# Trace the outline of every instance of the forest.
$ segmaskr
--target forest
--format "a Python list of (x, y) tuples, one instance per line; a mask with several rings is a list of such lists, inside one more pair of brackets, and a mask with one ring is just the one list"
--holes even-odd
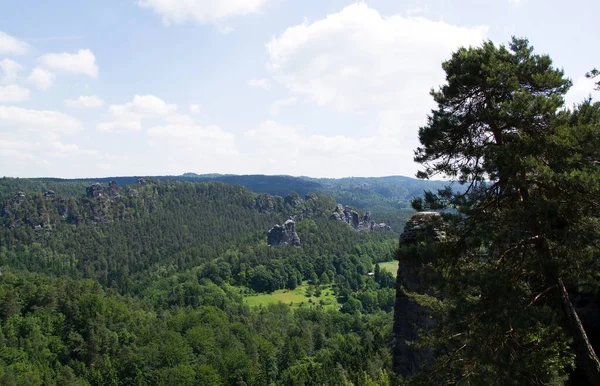
[[(129, 186), (101, 185), (83, 195), (32, 191), (17, 193), (3, 202), (0, 254), (0, 291), (2, 319), (1, 384), (68, 384), (334, 384), (353, 383), (388, 384), (390, 377), (390, 340), (395, 282), (393, 273), (379, 268), (375, 263), (393, 260), (397, 242), (397, 233), (358, 232), (345, 223), (327, 219), (336, 205), (334, 198), (318, 193), (280, 197), (254, 193), (241, 186), (215, 182), (192, 182), (145, 179)], [(303, 246), (267, 246), (267, 230), (293, 216), (301, 217), (296, 228)], [(312, 293), (300, 304), (247, 304), (255, 294), (294, 290), (300, 287)], [(326, 291), (334, 294), (334, 303), (324, 301)]]
[[(600, 362), (596, 354), (600, 330), (600, 103), (588, 98), (573, 106), (565, 106), (565, 96), (572, 83), (547, 55), (537, 54), (527, 39), (513, 38), (506, 46), (487, 41), (478, 47), (459, 48), (442, 66), (446, 82), (431, 93), (436, 106), (418, 132), (420, 145), (414, 152), (421, 181), (402, 177), (330, 179), (280, 176), (195, 175), (72, 180), (3, 178), (0, 182), (0, 385), (600, 385)], [(338, 203), (351, 206), (358, 216), (370, 215), (391, 225), (395, 232), (360, 230), (330, 217)], [(267, 244), (268, 230), (293, 218), (301, 246)], [(400, 246), (398, 239), (407, 219), (416, 211), (426, 213), (411, 218), (433, 218), (415, 232), (415, 242)], [(408, 332), (397, 328), (403, 317), (399, 298), (422, 320)], [(410, 278), (382, 267), (397, 267), (397, 261), (416, 276)], [(299, 291), (301, 300), (267, 301), (274, 295), (291, 300)], [(410, 356), (396, 356), (398, 345)]]

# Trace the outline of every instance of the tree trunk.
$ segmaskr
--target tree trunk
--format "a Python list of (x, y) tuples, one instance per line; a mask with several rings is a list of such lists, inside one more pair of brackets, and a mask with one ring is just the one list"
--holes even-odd
[(600, 362), (593, 348), (590, 343), (579, 317), (571, 302), (567, 291), (561, 278), (559, 278), (557, 283), (562, 305), (563, 311), (566, 317), (569, 329), (574, 341), (574, 345), (578, 366), (580, 366), (585, 373), (587, 378), (592, 385), (596, 386), (600, 386)]

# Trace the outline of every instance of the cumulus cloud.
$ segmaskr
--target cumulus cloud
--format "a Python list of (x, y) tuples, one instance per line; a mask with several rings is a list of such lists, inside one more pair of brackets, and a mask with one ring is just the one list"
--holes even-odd
[(66, 114), (55, 111), (27, 109), (13, 106), (0, 106), (0, 127), (12, 130), (24, 130), (42, 132), (50, 132), (66, 134), (74, 133), (82, 130), (83, 128), (79, 120)]
[(583, 76), (581, 76), (573, 80), (573, 85), (566, 95), (565, 100), (567, 107), (571, 107), (575, 104), (581, 103), (585, 98), (592, 97), (592, 99), (596, 101), (600, 100), (600, 91), (595, 90), (595, 82), (597, 82), (597, 79), (590, 79)]
[(245, 132), (245, 142), (254, 152), (246, 162), (247, 172), (252, 173), (307, 175), (318, 177), (340, 177), (349, 176), (398, 174), (398, 150), (404, 138), (393, 133), (355, 137), (344, 135), (332, 135), (310, 134), (304, 127), (290, 125), (271, 120), (261, 122), (256, 128)]
[(132, 101), (122, 105), (111, 105), (108, 110), (115, 116), (134, 114), (142, 117), (149, 116), (156, 116), (165, 115), (173, 113), (177, 110), (177, 106), (174, 104), (169, 104), (163, 100), (153, 95), (135, 95)]
[(0, 55), (6, 55), (10, 54), (15, 55), (22, 55), (27, 53), (29, 47), (28, 44), (13, 37), (1, 31), (0, 32)]
[(0, 84), (12, 84), (16, 82), (18, 73), (23, 68), (20, 64), (10, 59), (7, 58), (0, 61), (0, 68), (2, 71), (3, 75), (0, 79)]
[(141, 121), (146, 118), (167, 117), (174, 114), (178, 107), (174, 104), (170, 104), (159, 98), (153, 95), (135, 95), (132, 101), (121, 105), (110, 105), (108, 111), (112, 118), (111, 122), (100, 123), (96, 127), (98, 131), (113, 132), (138, 131), (142, 129)]
[(65, 99), (64, 103), (66, 107), (75, 108), (93, 108), (103, 106), (104, 102), (100, 97), (93, 95), (89, 96), (81, 96), (76, 99)]
[(270, 81), (269, 80), (265, 78), (261, 78), (257, 79), (251, 79), (248, 83), (249, 86), (254, 87), (261, 88), (265, 90), (269, 90), (271, 87)]
[(355, 111), (359, 110), (403, 107), (407, 104), (423, 103), (424, 98), (429, 100), (429, 89), (444, 80), (441, 65), (459, 45), (480, 45), (488, 32), (486, 27), (465, 28), (420, 17), (404, 17), (400, 15), (385, 17), (363, 3), (357, 3), (313, 23), (304, 23), (287, 29), (279, 36), (272, 39), (267, 45), (270, 66), (276, 79), (294, 94), (306, 95), (319, 105), (333, 107), (341, 111)]
[(52, 87), (54, 83), (56, 76), (51, 72), (44, 69), (38, 67), (33, 70), (27, 79), (28, 83), (32, 84), (41, 90), (46, 90)]
[(231, 133), (223, 131), (220, 127), (214, 125), (205, 127), (192, 124), (170, 124), (151, 127), (148, 131), (148, 136), (153, 139), (155, 144), (163, 145), (168, 144), (174, 145), (181, 149), (199, 153), (206, 153), (220, 156), (237, 155), (238, 153), (235, 143), (235, 136)]
[[(78, 144), (61, 142), (57, 134), (50, 132), (38, 132), (32, 136), (30, 132), (0, 132), (0, 158), (1, 162), (9, 161), (12, 167), (11, 172), (26, 170), (32, 166), (35, 168), (37, 176), (42, 175), (40, 171), (44, 167), (53, 165), (55, 161), (61, 160), (63, 164), (62, 170), (67, 170), (72, 171), (74, 157), (84, 157), (95, 156), (99, 153), (95, 150), (81, 148)], [(14, 174), (22, 176), (24, 174)], [(76, 166), (81, 163), (75, 163)]]
[[(444, 82), (444, 73), (440, 65), (460, 46), (479, 45), (486, 39), (488, 28), (484, 26), (472, 27), (463, 27), (418, 16), (405, 16), (398, 14), (386, 16), (360, 1), (322, 19), (289, 27), (266, 44), (268, 55), (268, 66), (274, 80), (288, 90), (289, 96), (312, 102), (322, 108), (359, 116), (362, 122), (369, 122), (367, 127), (353, 127), (354, 132), (370, 133), (374, 139), (369, 141), (361, 137), (349, 137), (368, 145), (385, 141), (398, 145), (394, 158), (399, 162), (392, 167), (385, 166), (386, 174), (413, 173), (412, 149), (418, 145), (417, 135), (419, 126), (425, 124), (427, 116), (434, 104), (429, 93), (432, 87), (436, 87)], [(382, 165), (374, 168), (372, 164), (370, 170), (360, 165), (366, 175), (380, 174)]]
[(0, 103), (11, 103), (22, 102), (28, 100), (30, 96), (30, 91), (26, 88), (16, 85), (10, 85), (6, 86), (0, 86)]
[(199, 104), (190, 104), (189, 107), (190, 112), (193, 114), (197, 114), (201, 112), (202, 110), (202, 106)]
[(157, 14), (161, 16), (163, 23), (167, 24), (174, 23), (182, 23), (188, 21), (195, 21), (199, 23), (206, 23), (218, 21), (234, 16), (239, 16), (257, 12), (262, 9), (268, 0), (139, 0), (137, 3), (140, 7), (152, 9)]
[(67, 53), (51, 53), (43, 55), (39, 58), (41, 66), (55, 70), (75, 74), (86, 75), (92, 77), (98, 77), (98, 67), (96, 63), (94, 54), (88, 49), (80, 49), (77, 53), (73, 54)]

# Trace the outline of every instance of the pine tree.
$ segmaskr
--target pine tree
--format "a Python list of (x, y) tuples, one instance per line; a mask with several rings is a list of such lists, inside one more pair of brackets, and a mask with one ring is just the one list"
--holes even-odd
[[(571, 84), (562, 71), (553, 67), (549, 55), (536, 55), (526, 39), (514, 38), (507, 48), (488, 41), (478, 48), (460, 48), (444, 65), (446, 84), (431, 93), (438, 106), (419, 133), (421, 145), (415, 152), (415, 160), (425, 167), (417, 176), (427, 178), (440, 174), (465, 184), (467, 189), (458, 194), (447, 189), (414, 201), (415, 209), (438, 209), (451, 206), (457, 209), (456, 215), (447, 215), (451, 230), (449, 240), (435, 252), (435, 266), (443, 283), (439, 288), (445, 295), (444, 312), (448, 322), (438, 328), (438, 343), (450, 350), (433, 368), (456, 381), (508, 384), (544, 384), (560, 381), (571, 365), (572, 352), (592, 384), (600, 385), (600, 365), (568, 296), (567, 286), (598, 285), (594, 275), (598, 270), (600, 208), (597, 199), (600, 188), (599, 106), (587, 101), (572, 112), (562, 110), (565, 94)], [(591, 274), (583, 274), (584, 266)]]

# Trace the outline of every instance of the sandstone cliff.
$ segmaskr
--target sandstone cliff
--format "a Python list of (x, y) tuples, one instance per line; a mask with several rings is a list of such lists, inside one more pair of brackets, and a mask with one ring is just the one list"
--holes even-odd
[[(433, 358), (433, 350), (429, 348), (417, 348), (410, 344), (418, 339), (418, 331), (433, 326), (434, 322), (427, 309), (418, 303), (411, 294), (416, 293), (422, 294), (427, 293), (429, 272), (420, 265), (407, 261), (400, 260), (399, 264), (396, 285), (396, 298), (394, 312), (394, 322), (392, 336), (392, 370), (398, 375), (404, 377), (414, 375), (424, 363)], [(400, 248), (405, 248), (421, 241), (431, 241), (438, 242), (443, 241), (445, 234), (439, 225), (441, 221), (441, 214), (434, 212), (423, 212), (414, 214), (408, 221), (400, 238)]]

